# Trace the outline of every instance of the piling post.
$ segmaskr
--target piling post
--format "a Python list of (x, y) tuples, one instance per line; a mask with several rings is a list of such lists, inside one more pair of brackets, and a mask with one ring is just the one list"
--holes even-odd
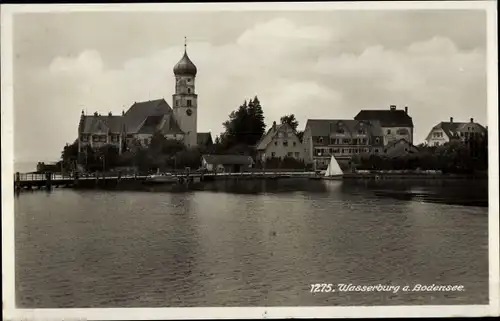
[(20, 189), (21, 184), (20, 183), (20, 174), (21, 173), (17, 172), (15, 174), (15, 187), (16, 189)]
[(75, 172), (74, 175), (74, 186), (78, 186), (79, 176), (79, 172)]
[(49, 190), (52, 186), (52, 173), (48, 172), (46, 173), (45, 174), (46, 182), (46, 186)]

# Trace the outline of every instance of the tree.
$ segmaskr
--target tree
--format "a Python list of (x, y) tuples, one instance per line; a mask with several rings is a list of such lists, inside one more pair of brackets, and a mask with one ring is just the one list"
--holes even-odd
[(296, 134), (302, 144), (303, 140), (304, 131), (297, 131)]
[(71, 144), (66, 144), (66, 147), (65, 145), (61, 154), (61, 160), (64, 168), (69, 169), (73, 167), (74, 163), (78, 161), (78, 154), (79, 156), (78, 148), (79, 148), (78, 144), (78, 140), (76, 140)]
[(248, 112), (249, 120), (248, 118), (249, 130), (249, 137), (247, 143), (252, 146), (256, 144), (261, 138), (265, 131), (266, 125), (264, 121), (264, 116), (262, 107), (259, 100), (257, 96), (255, 96), (254, 99), (249, 101), (248, 108)]
[(226, 150), (227, 149), (233, 146), (243, 144), (251, 146), (255, 145), (262, 136), (265, 130), (266, 124), (265, 126), (263, 111), (257, 96), (255, 98), (247, 103), (246, 101), (235, 111), (231, 112), (228, 120), (223, 123), (225, 130), (220, 137), (220, 141)]
[(297, 128), (299, 124), (297, 120), (296, 119), (294, 114), (289, 114), (291, 115), (286, 115), (282, 117), (281, 116), (280, 122), (281, 120), (281, 124), (286, 124), (290, 125), (295, 132), (297, 131)]

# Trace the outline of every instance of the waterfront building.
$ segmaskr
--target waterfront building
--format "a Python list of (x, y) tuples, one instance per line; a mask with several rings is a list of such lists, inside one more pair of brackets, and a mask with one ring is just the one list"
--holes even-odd
[(274, 121), (272, 127), (267, 131), (256, 145), (257, 155), (257, 159), (263, 162), (269, 158), (283, 158), (288, 157), (300, 160), (304, 160), (304, 148), (297, 134), (290, 125), (286, 123), (277, 125)]
[(387, 145), (392, 142), (404, 139), (413, 144), (413, 139), (414, 127), (412, 118), (408, 115), (408, 106), (403, 110), (398, 110), (396, 105), (390, 105), (389, 110), (362, 110), (355, 116), (354, 120), (360, 120), (379, 121), (384, 134), (384, 145)]
[(92, 115), (85, 115), (82, 110), (78, 130), (78, 137), (79, 151), (83, 151), (84, 146), (95, 148), (110, 144), (116, 146), (121, 154), (134, 140), (143, 146), (147, 146), (155, 132), (159, 132), (167, 138), (181, 141), (189, 148), (197, 147), (198, 143), (207, 144), (212, 141), (211, 133), (197, 133), (198, 96), (195, 90), (195, 80), (197, 72), (197, 68), (189, 58), (185, 47), (184, 55), (178, 63), (174, 66), (173, 71), (175, 78), (175, 92), (172, 99), (174, 108), (171, 108), (164, 98), (140, 102), (136, 102), (125, 112), (120, 115), (114, 115), (110, 114), (103, 116), (96, 112)]
[(240, 172), (247, 168), (251, 168), (254, 163), (252, 157), (243, 155), (202, 155), (201, 165), (202, 169), (209, 171), (224, 172), (230, 173), (235, 172)]
[(441, 122), (434, 126), (431, 130), (427, 136), (426, 140), (427, 146), (439, 146), (451, 141), (454, 140), (464, 141), (469, 138), (473, 138), (480, 135), (486, 135), (487, 129), (480, 124), (476, 122), (471, 117), (469, 122), (455, 122), (452, 116), (448, 122)]
[(332, 155), (341, 163), (348, 161), (355, 155), (368, 155), (373, 154), (378, 155), (383, 153), (383, 143), (384, 135), (380, 123), (376, 121), (353, 120), (315, 119), (309, 119), (306, 124), (303, 139), (305, 162), (310, 164), (312, 163), (318, 168), (326, 168)]
[(384, 155), (387, 157), (392, 158), (396, 158), (411, 155), (415, 155), (419, 153), (419, 149), (411, 143), (406, 140), (406, 139), (403, 138), (396, 141), (394, 141), (390, 143), (386, 146), (384, 148)]

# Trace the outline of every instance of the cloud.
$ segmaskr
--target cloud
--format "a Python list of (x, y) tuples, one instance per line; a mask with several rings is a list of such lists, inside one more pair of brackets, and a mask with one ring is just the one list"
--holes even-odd
[[(303, 23), (281, 17), (270, 19), (250, 26), (231, 42), (216, 45), (207, 40), (189, 42), (188, 52), (199, 70), (196, 82), (199, 98), (198, 127), (199, 131), (211, 131), (214, 136), (222, 132), (222, 123), (231, 111), (237, 108), (244, 100), (259, 95), (268, 125), (286, 114), (295, 113), (302, 129), (308, 118), (352, 118), (363, 108), (388, 108), (389, 104), (408, 105), (415, 124), (417, 141), (422, 140), (432, 125), (453, 115), (456, 120), (473, 118), (486, 122), (485, 67), (485, 55), (482, 49), (461, 49), (448, 37), (436, 36), (414, 42), (400, 48), (388, 48), (382, 43), (368, 46), (356, 53), (342, 50), (342, 30), (312, 23)], [(180, 46), (167, 46), (161, 50), (131, 58), (119, 64), (107, 64), (102, 56), (110, 56), (98, 48), (84, 50), (75, 56), (61, 56), (54, 58), (48, 66), (24, 75), (16, 82), (16, 111), (23, 115), (17, 122), (23, 124), (38, 121), (38, 128), (25, 127), (24, 134), (16, 140), (16, 154), (27, 147), (31, 154), (23, 153), (23, 157), (39, 158), (41, 153), (47, 157), (58, 157), (63, 144), (75, 140), (80, 110), (119, 113), (135, 102), (163, 97), (170, 103), (174, 88), (173, 66), (181, 58), (184, 48)], [(43, 148), (31, 137), (43, 137), (47, 143)], [(54, 126), (54, 119), (63, 120)]]

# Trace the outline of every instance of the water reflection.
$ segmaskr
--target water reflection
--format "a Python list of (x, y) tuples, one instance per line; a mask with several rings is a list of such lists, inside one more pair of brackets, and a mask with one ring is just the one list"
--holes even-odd
[[(410, 191), (414, 193), (430, 192), (444, 199), (455, 198), (462, 193), (457, 186), (473, 192), (484, 191), (479, 182), (470, 182), (466, 185), (441, 183), (409, 182), (390, 184), (386, 182), (353, 182), (289, 179), (281, 181), (216, 182), (177, 193), (56, 189), (49, 193), (23, 193), (15, 199), (16, 267), (16, 299), (19, 307), (63, 308), (67, 307), (238, 306), (449, 304), (485, 304), (488, 298), (487, 208), (428, 202), (424, 199), (398, 199), (391, 195), (380, 195), (380, 191)], [(333, 295), (314, 295), (309, 292), (310, 283), (378, 283), (403, 285), (421, 283), (463, 284), (467, 290), (460, 293), (345, 293)], [(488, 196), (476, 194), (477, 199)]]

